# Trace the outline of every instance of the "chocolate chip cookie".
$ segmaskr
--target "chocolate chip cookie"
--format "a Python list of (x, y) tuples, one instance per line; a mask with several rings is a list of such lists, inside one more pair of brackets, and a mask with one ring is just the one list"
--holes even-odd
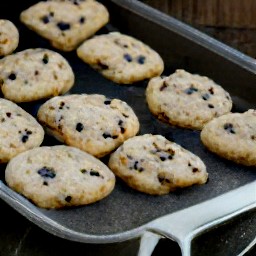
[(196, 184), (205, 184), (208, 178), (208, 174), (206, 171), (206, 167), (201, 159), (192, 153), (183, 148), (177, 144), (169, 141), (160, 135), (145, 134), (141, 136), (137, 136), (129, 139), (112, 154), (111, 154), (108, 165), (113, 172), (131, 187), (142, 192), (154, 195), (159, 195), (166, 194), (178, 188), (182, 188)]
[(44, 138), (44, 131), (40, 124), (36, 120), (36, 119), (24, 110), (14, 103), (8, 100), (0, 98), (0, 163), (4, 163), (8, 161), (21, 152), (26, 151), (32, 148), (40, 146)]
[(217, 118), (206, 124), (201, 133), (201, 139), (204, 145), (211, 151), (222, 157), (247, 166), (256, 166), (256, 110), (250, 110), (244, 113), (231, 113)]
[(53, 47), (65, 51), (71, 51), (77, 48), (77, 46), (89, 37), (96, 33), (96, 32), (108, 22), (109, 16), (107, 9), (103, 5), (96, 1), (50, 1), (46, 2), (40, 2), (23, 11), (20, 16), (21, 21), (29, 28), (50, 41)]
[(98, 36), (84, 42), (77, 50), (78, 56), (84, 61), (100, 72), (105, 77), (117, 83), (124, 84), (129, 84), (160, 75), (163, 71), (164, 67), (163, 61), (158, 53), (142, 42), (130, 36), (115, 32)]
[(0, 61), (0, 73), (1, 89), (4, 97), (15, 102), (28, 102), (51, 97), (66, 93), (74, 84), (74, 74), (71, 67), (64, 57), (62, 57), (59, 53), (45, 49), (38, 48), (36, 49), (29, 49), (7, 56)]
[(102, 157), (106, 155), (116, 148), (127, 139), (136, 135), (139, 129), (139, 122), (137, 117), (131, 107), (126, 103), (118, 99), (109, 99), (103, 95), (93, 94), (91, 95), (84, 94), (80, 95), (73, 95), (54, 97), (41, 106), (38, 112), (38, 118), (40, 123), (45, 126), (48, 132), (59, 140), (67, 144), (81, 149), (97, 157)]
[(207, 77), (198, 75), (191, 74), (183, 70), (176, 70), (176, 72), (168, 77), (159, 77), (151, 79), (146, 90), (146, 98), (150, 111), (159, 119), (165, 122), (185, 128), (201, 130), (205, 124), (214, 118), (230, 112), (232, 105), (232, 101), (228, 92), (223, 89), (223, 88)]
[(65, 146), (55, 146), (51, 147), (42, 147), (33, 149), (23, 153), (12, 159), (7, 166), (5, 174), (5, 178), (8, 185), (14, 190), (26, 197), (39, 207), (48, 208), (59, 208), (67, 206), (74, 206), (91, 204), (104, 198), (111, 193), (115, 184), (115, 177), (111, 171), (102, 162), (90, 155), (76, 148)]

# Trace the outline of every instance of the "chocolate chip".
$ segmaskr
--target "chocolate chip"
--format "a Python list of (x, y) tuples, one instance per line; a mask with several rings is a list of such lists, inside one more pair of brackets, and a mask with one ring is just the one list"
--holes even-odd
[(133, 169), (138, 170), (138, 163), (140, 162), (136, 161), (134, 163)]
[(174, 155), (174, 152), (170, 152), (166, 151), (168, 152), (161, 150), (158, 149), (153, 153), (157, 154), (161, 161), (166, 161), (168, 158), (168, 160), (172, 160)]
[(85, 169), (81, 169), (80, 172), (84, 174), (85, 173), (88, 171)]
[(126, 44), (124, 44), (117, 39), (113, 41), (115, 42), (114, 43), (119, 46), (123, 48), (128, 48), (128, 45)]
[(126, 118), (127, 118), (129, 117), (130, 116), (123, 113), (121, 114)]
[(92, 176), (100, 177), (100, 176), (99, 172), (92, 170), (90, 172), (91, 177)]
[(168, 85), (166, 82), (165, 80), (159, 90), (162, 91), (169, 86)]
[(163, 185), (165, 183), (170, 183), (170, 180), (165, 178), (163, 175), (159, 174), (158, 177), (158, 181)]
[(130, 54), (124, 54), (124, 56), (123, 56), (126, 61), (128, 62), (132, 62), (133, 60)]
[(214, 105), (210, 104), (208, 104), (209, 109), (210, 108), (214, 108)]
[(162, 183), (164, 182), (162, 181), (166, 180), (162, 177), (158, 177), (159, 182)]
[[(135, 170), (139, 172), (143, 172), (144, 170), (144, 168), (143, 167), (139, 167), (139, 161), (135, 161), (132, 166), (129, 167), (130, 170)], [(128, 159), (133, 160), (133, 158), (132, 157), (127, 155)]]
[(199, 169), (197, 168), (193, 168), (192, 171), (194, 173), (199, 172)]
[(29, 137), (28, 135), (23, 135), (21, 139), (22, 142), (25, 143), (28, 141)]
[(41, 19), (44, 24), (48, 24), (50, 21), (49, 17), (46, 15), (41, 18)]
[(214, 94), (214, 90), (212, 86), (210, 89), (207, 90), (211, 93), (210, 94), (214, 95), (212, 94)]
[(69, 203), (72, 199), (72, 197), (71, 196), (67, 196), (66, 198), (65, 196), (65, 201)]
[(60, 105), (59, 108), (59, 109), (63, 109), (63, 108), (65, 104), (65, 102), (61, 101), (59, 105)]
[(172, 149), (171, 148), (167, 149), (161, 149), (157, 144), (153, 142), (154, 143), (152, 143), (155, 149), (150, 152), (153, 154), (158, 156), (161, 161), (172, 160), (175, 154), (175, 151)]
[(9, 112), (7, 112), (6, 115), (9, 119), (11, 117), (11, 113)]
[(77, 131), (80, 132), (84, 129), (84, 125), (81, 123), (77, 123), (76, 128)]
[(174, 155), (169, 155), (168, 158), (170, 160), (172, 160)]
[(137, 58), (137, 62), (142, 65), (145, 63), (146, 57), (142, 55), (141, 55)]
[(119, 120), (118, 124), (120, 127), (120, 129), (122, 134), (125, 133), (125, 128), (123, 127), (122, 126), (124, 122), (121, 120)]
[(210, 96), (207, 92), (206, 94), (202, 95), (202, 99), (206, 101), (210, 98)]
[(188, 166), (191, 167), (191, 163), (189, 161)]
[(105, 139), (110, 138), (114, 139), (118, 138), (118, 135), (112, 135), (108, 133), (105, 133), (102, 135)]
[(184, 92), (189, 95), (193, 94), (193, 93), (198, 91), (198, 89), (194, 87), (189, 87), (191, 88), (187, 88)]
[(85, 17), (81, 17), (79, 21), (81, 25), (82, 24), (85, 22)]
[(11, 73), (8, 78), (11, 80), (15, 80), (16, 78), (16, 74), (12, 73)]
[(38, 174), (44, 178), (51, 178), (51, 179), (55, 178), (56, 174), (54, 170), (51, 168), (44, 167), (37, 171)]
[(230, 123), (226, 123), (224, 126), (224, 129), (228, 132), (232, 134), (235, 134), (236, 133), (234, 127), (233, 128), (233, 124)]
[(63, 22), (59, 22), (58, 24), (57, 22), (57, 27), (61, 30), (63, 31), (71, 29), (70, 28), (70, 24), (68, 23)]
[(58, 128), (58, 129), (62, 129), (62, 125), (60, 124), (61, 120), (65, 119), (64, 118), (62, 114), (61, 117), (60, 115), (58, 119), (57, 120), (58, 125), (59, 123)]
[(48, 186), (48, 182), (44, 181), (43, 184), (43, 185)]
[(39, 72), (37, 69), (34, 73), (35, 77), (36, 76), (40, 73)]
[(172, 149), (170, 148), (166, 151), (173, 156), (175, 155), (175, 151)]
[(44, 54), (42, 61), (44, 64), (48, 64), (49, 60), (49, 58), (47, 54)]
[(50, 12), (49, 15), (52, 17), (54, 17), (54, 12)]
[(103, 135), (102, 135), (105, 139), (113, 137), (108, 133), (103, 133)]
[(5, 118), (1, 118), (1, 122), (5, 122)]
[(25, 132), (26, 130), (27, 135), (31, 135), (32, 133), (32, 131), (26, 129)]

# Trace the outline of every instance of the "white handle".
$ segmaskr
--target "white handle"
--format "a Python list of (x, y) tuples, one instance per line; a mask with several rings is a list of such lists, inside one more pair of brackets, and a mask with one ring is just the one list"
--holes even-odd
[(150, 256), (153, 252), (158, 242), (158, 241), (163, 237), (159, 235), (151, 232), (146, 231), (141, 238), (139, 252), (138, 251), (138, 256)]
[[(240, 214), (251, 209), (256, 208), (256, 181), (246, 185), (204, 202), (185, 209), (165, 216), (149, 223), (147, 226), (149, 231), (155, 232), (154, 237), (158, 234), (176, 241), (179, 245), (182, 251), (182, 256), (190, 256), (190, 250), (191, 240), (198, 234)], [(147, 235), (142, 240), (143, 244), (149, 244), (151, 236)], [(145, 250), (142, 247), (141, 251), (145, 253), (138, 256), (149, 256), (152, 254), (154, 247), (147, 255)], [(147, 236), (150, 237), (147, 243)], [(154, 245), (155, 248), (157, 242)]]

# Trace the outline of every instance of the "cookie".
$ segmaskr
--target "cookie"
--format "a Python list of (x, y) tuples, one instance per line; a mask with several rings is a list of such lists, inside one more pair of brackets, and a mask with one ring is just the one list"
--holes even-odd
[(19, 41), (19, 33), (16, 27), (12, 22), (8, 20), (0, 19), (0, 56), (4, 56), (10, 54), (17, 48)]
[(37, 48), (38, 49), (30, 49), (22, 51), (12, 55), (7, 56), (0, 61), (0, 75), (1, 87), (4, 97), (15, 102), (28, 102), (59, 95), (67, 92), (74, 84), (74, 75), (72, 69), (67, 61), (59, 54), (50, 50)]
[(4, 163), (8, 161), (18, 154), (29, 149), (40, 146), (44, 138), (44, 131), (40, 124), (35, 120), (35, 118), (14, 103), (8, 100), (0, 98), (0, 163)]
[(78, 57), (98, 71), (107, 78), (117, 83), (124, 84), (129, 84), (160, 75), (163, 71), (164, 67), (163, 61), (159, 55), (151, 48), (138, 40), (127, 35), (121, 34), (117, 32), (113, 32), (108, 34), (96, 36), (93, 38), (84, 42), (77, 50)]
[(139, 121), (132, 108), (122, 101), (117, 99), (109, 99), (102, 95), (93, 94), (91, 95), (81, 94), (83, 95), (73, 95), (54, 97), (41, 106), (38, 112), (38, 119), (41, 124), (46, 127), (48, 133), (53, 135), (54, 137), (68, 145), (76, 147), (97, 157), (103, 157), (115, 149), (127, 139), (136, 135), (139, 129)]
[(112, 171), (132, 188), (142, 192), (154, 195), (161, 195), (166, 194), (176, 189), (190, 186), (194, 184), (204, 184), (208, 178), (208, 174), (205, 166), (201, 159), (192, 153), (186, 150), (177, 144), (169, 141), (160, 135), (145, 134), (141, 136), (137, 136), (128, 140), (113, 153), (110, 157), (108, 165)]
[(176, 70), (176, 72), (168, 77), (159, 77), (151, 79), (146, 90), (146, 97), (149, 109), (157, 118), (165, 122), (185, 128), (201, 130), (205, 124), (214, 118), (230, 112), (232, 105), (232, 101), (230, 95), (223, 88), (207, 77), (191, 74), (183, 70)]
[(6, 168), (5, 175), (5, 179), (7, 183), (12, 189), (26, 197), (39, 207), (46, 208), (59, 208), (67, 206), (74, 206), (91, 204), (104, 198), (111, 193), (115, 184), (115, 177), (105, 164), (92, 156), (76, 148), (65, 146), (54, 146), (52, 147), (44, 147), (36, 148), (20, 154), (10, 161)]
[(244, 113), (230, 113), (214, 119), (207, 124), (206, 124), (201, 133), (201, 139), (203, 144), (211, 151), (222, 157), (243, 165), (250, 166), (256, 166), (256, 110), (250, 110)]
[(20, 16), (21, 21), (29, 28), (50, 41), (53, 47), (65, 51), (71, 51), (77, 48), (77, 46), (86, 39), (94, 34), (109, 21), (109, 15), (107, 9), (101, 4), (96, 1), (83, 1), (58, 1), (40, 2), (23, 11)]

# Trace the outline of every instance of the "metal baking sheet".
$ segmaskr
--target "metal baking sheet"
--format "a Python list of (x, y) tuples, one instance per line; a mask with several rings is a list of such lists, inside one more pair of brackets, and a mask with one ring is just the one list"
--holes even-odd
[[(162, 123), (152, 116), (148, 109), (145, 99), (145, 89), (147, 85), (147, 81), (142, 82), (131, 85), (118, 85), (104, 78), (98, 73), (80, 60), (76, 55), (75, 51), (69, 53), (59, 52), (69, 61), (75, 73), (76, 78), (75, 85), (69, 93), (97, 93), (116, 98), (126, 101), (133, 108), (139, 119), (141, 125), (140, 134), (150, 133), (155, 134), (161, 134), (170, 140), (174, 141), (199, 156), (205, 162), (209, 175), (209, 180), (207, 184), (200, 186), (195, 186), (179, 190), (164, 196), (151, 196), (132, 190), (118, 179), (114, 191), (105, 199), (94, 204), (82, 207), (75, 207), (58, 210), (48, 210), (37, 208), (27, 201), (26, 205), (38, 213), (38, 220), (34, 222), (40, 226), (41, 221), (40, 216), (48, 217), (57, 223), (75, 231), (95, 236), (95, 240), (87, 242), (97, 242), (97, 236), (121, 235), (160, 217), (202, 202), (256, 180), (256, 174), (255, 167), (244, 167), (223, 159), (213, 154), (204, 148), (200, 141), (198, 131), (182, 129)], [(168, 75), (177, 69), (182, 68), (190, 72), (208, 76), (220, 84), (231, 94), (234, 104), (233, 111), (241, 112), (256, 107), (256, 64), (254, 60), (177, 21), (141, 4), (137, 1), (127, 0), (102, 0), (101, 2), (109, 9), (111, 22), (96, 34), (100, 34), (112, 31), (119, 31), (135, 37), (143, 41), (160, 53), (165, 63), (164, 75)], [(20, 43), (17, 51), (29, 48), (41, 47), (54, 50), (47, 41), (28, 29), (19, 22), (19, 13), (37, 1), (20, 1), (10, 0), (8, 5), (1, 6), (1, 18), (11, 19), (18, 27), (20, 32)], [(34, 115), (43, 101), (31, 103), (21, 104), (21, 106)], [(54, 145), (60, 143), (47, 135), (43, 145)], [(1, 178), (4, 183), (4, 165), (1, 165)], [(11, 205), (19, 211), (19, 207), (7, 201)], [(21, 204), (26, 200), (19, 196)], [(7, 187), (1, 192), (8, 194)], [(73, 239), (64, 235), (63, 238)], [(108, 161), (106, 157), (103, 161)], [(25, 213), (20, 211), (27, 217)]]

